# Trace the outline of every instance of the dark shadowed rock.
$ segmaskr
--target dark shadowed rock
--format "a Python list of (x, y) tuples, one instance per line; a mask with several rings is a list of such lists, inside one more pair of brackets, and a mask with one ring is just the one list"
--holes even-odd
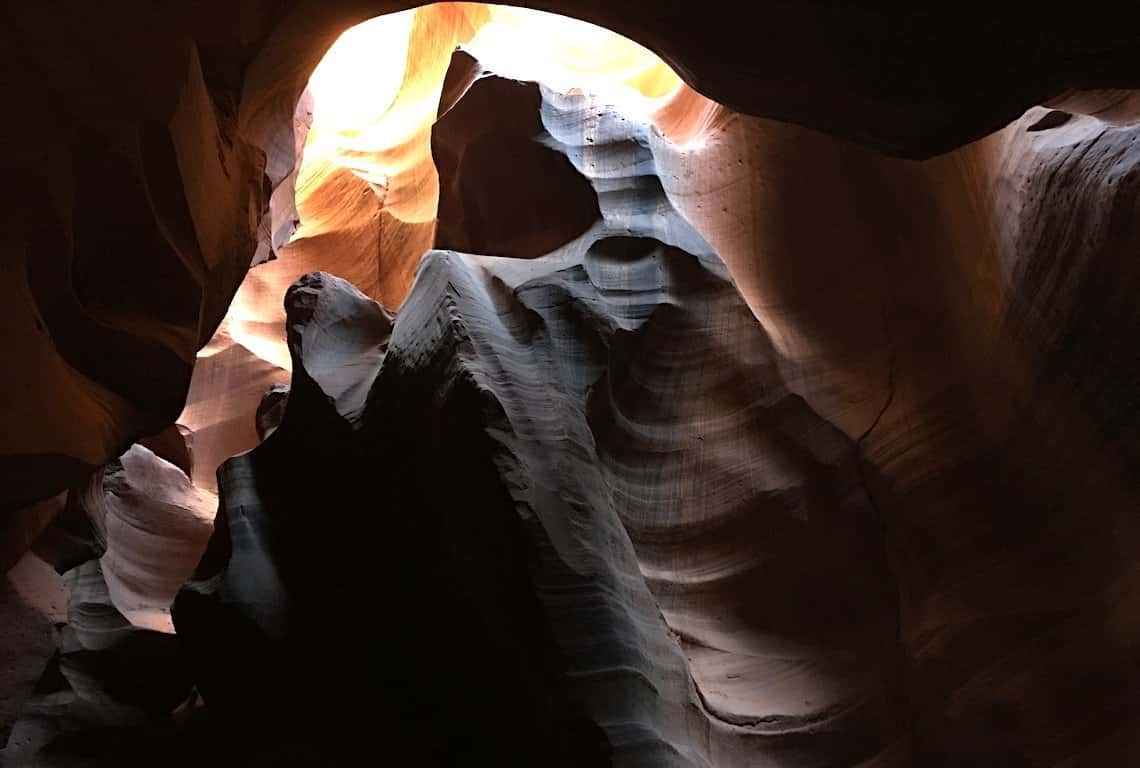
[[(206, 705), (228, 719), (256, 710), (260, 724), (245, 746), (256, 754), (285, 719), (291, 750), (335, 749), (338, 755), (416, 755), (423, 764), (738, 765), (769, 758), (790, 766), (870, 760), (896, 738), (894, 611), (875, 511), (860, 484), (855, 444), (784, 388), (768, 341), (707, 244), (670, 206), (654, 176), (644, 130), (586, 98), (544, 95), (539, 116), (544, 146), (556, 148), (594, 194), (602, 216), (585, 235), (547, 256), (528, 261), (437, 251), (428, 254), (389, 339), (323, 332), (317, 307), (336, 306), (338, 316), (376, 316), (375, 305), (326, 275), (307, 276), (287, 294), (296, 375), (284, 422), (260, 447), (227, 463), (220, 474), (232, 555), (221, 571), (192, 584), (177, 600), (175, 624), (195, 655)], [(587, 115), (598, 121), (589, 142), (575, 143), (570, 127)], [(360, 718), (394, 725), (367, 730), (345, 739), (344, 724)], [(361, 634), (350, 615), (372, 610), (378, 632)], [(339, 526), (313, 525), (308, 509), (336, 510)], [(367, 391), (363, 411), (333, 392)], [(354, 672), (329, 674), (334, 659), (353, 660)], [(329, 359), (338, 359), (336, 380), (319, 381)], [(297, 387), (325, 395), (302, 400)], [(334, 712), (308, 702), (338, 702)]]

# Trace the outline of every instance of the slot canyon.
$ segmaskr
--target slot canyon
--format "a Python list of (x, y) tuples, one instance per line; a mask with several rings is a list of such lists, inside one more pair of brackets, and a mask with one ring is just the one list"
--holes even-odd
[(367, 0), (205, 0), (183, 3), (6, 3), (0, 73), (9, 111), (3, 127), (0, 281), (0, 767), (487, 766), (697, 768), (1129, 768), (1140, 755), (1140, 5), (971, 9), (959, 4), (526, 0), (519, 6)]

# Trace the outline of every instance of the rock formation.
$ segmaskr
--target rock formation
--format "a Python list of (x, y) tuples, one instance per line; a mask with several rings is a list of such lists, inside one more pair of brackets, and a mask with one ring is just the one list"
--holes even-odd
[[(1, 321), (9, 376), (0, 377), (0, 557), (7, 572), (0, 614), (21, 627), (1, 636), (0, 735), (12, 733), (4, 764), (207, 764), (388, 762), (421, 765), (1125, 766), (1134, 759), (1140, 715), (1140, 520), (1140, 314), (1137, 309), (1137, 24), (1124, 6), (990, 10), (984, 24), (963, 8), (869, 9), (814, 2), (654, 6), (572, 0), (539, 4), (629, 35), (664, 58), (618, 44), (597, 67), (637, 98), (624, 103), (568, 79), (537, 86), (502, 53), (544, 47), (514, 26), (524, 12), (492, 5), (361, 2), (213, 3), (172, 12), (117, 1), (94, 9), (12, 6), (5, 20), (3, 82), (18, 115), (5, 123)], [(318, 59), (350, 25), (390, 10), (392, 79), (378, 85), (381, 114), (351, 136), (320, 122)], [(39, 588), (31, 548), (64, 574), (70, 594), (66, 622)], [(56, 651), (34, 692), (31, 670), (45, 660), (54, 622)]]
[[(670, 206), (654, 170), (646, 129), (586, 97), (562, 97), (491, 78), (479, 80), (463, 98), (502, 111), (529, 108), (546, 132), (539, 140), (591, 186), (602, 215), (585, 235), (532, 262), (439, 251), (427, 254), (380, 365), (383, 311), (332, 276), (307, 276), (286, 297), (295, 378), (284, 422), (265, 445), (227, 463), (220, 476), (233, 553), (213, 599), (193, 588), (180, 599), (178, 630), (204, 661), (203, 695), (224, 714), (255, 708), (270, 722), (299, 717), (300, 747), (330, 742), (322, 716), (290, 697), (282, 712), (280, 692), (300, 685), (305, 701), (346, 700), (363, 717), (373, 706), (408, 720), (467, 721), (438, 746), (437, 760), (469, 759), (527, 765), (561, 754), (566, 764), (733, 765), (780, 758), (789, 766), (870, 760), (895, 738), (894, 606), (876, 512), (861, 484), (855, 443), (816, 414), (781, 381), (773, 348), (708, 244)], [(384, 614), (405, 617), (381, 633), (407, 669), (380, 668), (348, 679), (325, 679), (322, 647), (343, 654), (364, 640), (350, 624), (313, 638), (305, 617), (379, 599)], [(481, 700), (527, 702), (526, 739), (494, 730), (488, 716), (462, 709)], [(304, 510), (319, 502), (345, 516), (340, 526), (311, 527)], [(525, 217), (515, 231), (483, 230), (492, 252), (533, 229)], [(339, 325), (359, 335), (332, 334), (323, 318), (374, 318)], [(371, 733), (337, 748), (368, 754)], [(429, 651), (459, 633), (465, 648), (448, 650)], [(392, 489), (382, 502), (371, 501), (366, 485)], [(380, 557), (365, 554), (379, 538), (391, 541)], [(413, 755), (416, 736), (404, 733), (401, 748)], [(494, 682), (467, 667), (495, 668)], [(591, 120), (588, 143), (573, 128)], [(321, 476), (320, 491), (300, 477)], [(557, 205), (538, 216), (559, 217)]]
[[(295, 106), (310, 73), (334, 38), (354, 23), (405, 7), (383, 2), (311, 3), (293, 0), (275, 8), (206, 1), (175, 15), (121, 1), (100, 7), (99, 13), (56, 12), (30, 4), (13, 9), (5, 31), (5, 85), (11, 102), (21, 104), (21, 119), (5, 121), (4, 145), (21, 149), (5, 157), (6, 267), (3, 326), (21, 343), (10, 345), (9, 362), (23, 374), (4, 383), (3, 507), (13, 509), (59, 492), (120, 452), (134, 438), (172, 423), (183, 403), (195, 351), (212, 336), (252, 260), (265, 258), (287, 230), (296, 151)], [(917, 14), (808, 2), (793, 7), (720, 5), (694, 14), (680, 5), (645, 13), (640, 5), (567, 0), (543, 6), (624, 33), (662, 54), (686, 80), (707, 95), (739, 110), (794, 121), (901, 154), (927, 157), (992, 132), (1033, 104), (1052, 99), (1080, 103), (1076, 89), (1121, 89), (1139, 85), (1131, 18), (1117, 3), (1075, 14), (1060, 10), (991, 12), (983, 26), (955, 6), (937, 6)], [(418, 21), (423, 46), (448, 51), (482, 23), (479, 7), (442, 4)], [(416, 76), (425, 85), (435, 77), (433, 67), (420, 67)]]
[[(192, 738), (185, 728), (175, 728), (170, 714), (191, 695), (193, 680), (170, 622), (170, 608), (177, 590), (194, 574), (212, 531), (217, 498), (189, 484), (189, 466), (179, 468), (142, 445), (133, 445), (122, 457), (91, 478), (87, 487), (72, 496), (66, 509), (53, 523), (36, 548), (63, 575), (67, 607), (57, 626), (56, 648), (21, 711), (3, 753), (5, 765), (68, 765), (82, 760), (91, 765), (142, 765), (154, 760), (154, 754), (176, 749), (179, 739)], [(180, 444), (172, 429), (159, 444), (170, 455), (188, 457), (185, 443)]]

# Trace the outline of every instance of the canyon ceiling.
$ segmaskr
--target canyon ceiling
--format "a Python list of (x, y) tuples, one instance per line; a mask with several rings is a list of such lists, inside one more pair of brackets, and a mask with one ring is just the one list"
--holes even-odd
[[(772, 766), (1126, 766), (1140, 747), (1140, 89), (1140, 9), (1114, 4), (986, 11), (937, 2), (918, 10), (816, 2), (660, 3), (567, 0), (522, 4), (600, 25), (604, 30), (486, 4), (206, 0), (170, 9), (132, 2), (9, 4), (1, 31), (5, 99), (0, 317), (6, 375), (0, 377), (0, 555), (9, 577), (0, 596), (0, 765), (279, 765)], [(355, 59), (325, 52), (369, 28), (380, 31)], [(332, 103), (345, 114), (376, 112), (359, 125), (335, 124)], [(371, 91), (332, 93), (346, 72)], [(55, 570), (65, 586), (43, 597)]]

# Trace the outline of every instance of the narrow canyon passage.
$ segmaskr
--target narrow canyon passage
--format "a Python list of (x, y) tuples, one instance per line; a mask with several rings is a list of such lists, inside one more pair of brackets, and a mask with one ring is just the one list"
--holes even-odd
[[(596, 8), (575, 13), (631, 35), (536, 10), (469, 3), (329, 9), (303, 5), (249, 17), (230, 43), (203, 14), (188, 46), (167, 44), (152, 77), (179, 85), (145, 96), (129, 81), (117, 103), (90, 109), (67, 137), (65, 194), (29, 181), (14, 211), (4, 324), (18, 341), (2, 440), (5, 568), (0, 709), (0, 765), (176, 765), (863, 766), (1125, 766), (1136, 752), (1140, 701), (1140, 372), (1136, 261), (1139, 98), (1102, 74), (1119, 60), (1070, 58), (1072, 89), (1024, 74), (1004, 104), (982, 89), (970, 101), (949, 78), (939, 97), (902, 87), (914, 72), (943, 77), (919, 58), (888, 95), (861, 81), (876, 51), (850, 42), (892, 28), (886, 17), (821, 16), (849, 73), (837, 92), (827, 68), (763, 73), (739, 59), (739, 40), (723, 31), (721, 69), (709, 65), (714, 45), (695, 16), (687, 45), (658, 23)], [(878, 108), (824, 121), (865, 98)], [(25, 11), (16, 26), (35, 40), (35, 15)]]

